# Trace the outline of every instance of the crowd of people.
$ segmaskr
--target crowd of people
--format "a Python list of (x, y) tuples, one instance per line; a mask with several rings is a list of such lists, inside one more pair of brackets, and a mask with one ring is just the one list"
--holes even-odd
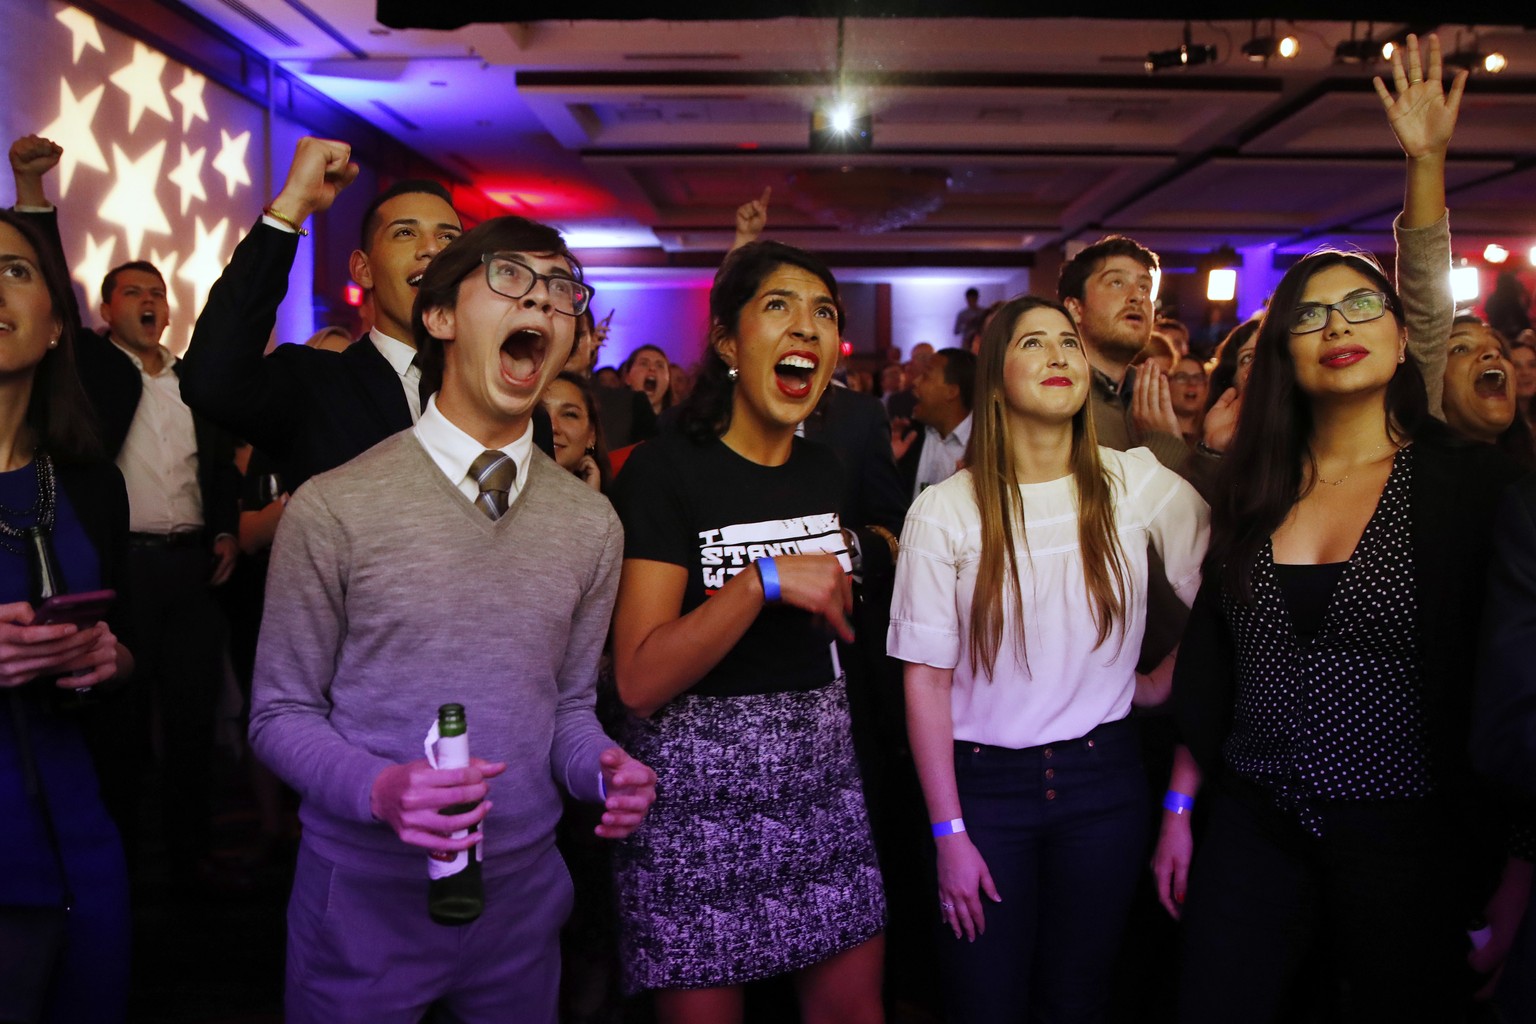
[[(1438, 40), (1409, 38), (1376, 88), (1407, 167), (1394, 276), (1363, 251), (1321, 250), (1290, 265), (1261, 316), (1232, 329), (1208, 359), (1156, 304), (1157, 254), (1123, 235), (1101, 239), (1064, 263), (1054, 297), (1020, 296), (984, 307), (971, 289), (948, 348), (922, 344), (877, 376), (838, 371), (846, 315), (834, 273), (814, 254), (767, 239), (769, 192), (745, 204), (710, 293), (703, 360), (685, 368), (652, 345), (600, 366), (611, 325), (559, 231), (512, 215), (465, 228), (442, 185), (403, 180), (370, 201), (348, 271), (368, 293), (369, 331), (267, 348), (301, 236), (359, 173), (345, 142), (301, 139), (283, 183), (210, 291), (184, 358), (161, 345), (169, 314), (160, 270), (138, 260), (113, 269), (100, 288), (100, 333), (84, 328), (46, 182), (62, 151), (36, 135), (11, 146), (17, 205), (0, 213), (0, 808), (0, 1020), (124, 1021), (132, 940), (129, 878), (150, 849), (191, 880), (207, 869), (214, 721), (226, 651), (247, 703), (251, 787), (279, 848), (293, 797), (300, 823), (287, 916), (285, 1019), (301, 1022), (644, 1020), (686, 1024), (797, 1018), (818, 1024), (900, 1021), (1458, 1021), (1535, 1019), (1536, 643), (1536, 356), (1526, 296), (1511, 277), (1477, 317), (1451, 304), (1445, 164), (1467, 73), (1444, 85)], [(427, 861), (477, 864), (484, 912), (456, 926), (429, 917)], [(456, 768), (421, 755), (440, 705), (464, 706), (473, 757)]]

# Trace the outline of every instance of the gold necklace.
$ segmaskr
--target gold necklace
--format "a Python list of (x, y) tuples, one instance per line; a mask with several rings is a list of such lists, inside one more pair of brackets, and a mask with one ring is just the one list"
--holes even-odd
[[(1344, 475), (1334, 481), (1324, 478), (1314, 469), (1316, 481), (1331, 486), (1340, 486), (1363, 468), (1380, 463), (1381, 459), (1371, 458), (1357, 465)], [(1401, 449), (1401, 445), (1389, 440), (1371, 450), (1368, 454), (1373, 456), (1384, 448), (1391, 447), (1393, 456)]]

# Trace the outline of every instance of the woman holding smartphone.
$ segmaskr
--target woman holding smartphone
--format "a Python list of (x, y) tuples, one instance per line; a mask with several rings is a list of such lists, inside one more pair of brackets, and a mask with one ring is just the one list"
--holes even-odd
[(941, 940), (947, 1010), (955, 1023), (1018, 1020), (1095, 1021), (1105, 1013), (1110, 970), (1134, 890), (1146, 829), (1146, 788), (1135, 731), (1127, 720), (1138, 681), (1135, 666), (1145, 625), (1149, 542), (1161, 556), (1170, 584), (1187, 604), (1196, 593), (1207, 534), (1207, 507), (1191, 487), (1142, 448), (1122, 453), (1098, 446), (1087, 404), (1092, 374), (1075, 325), (1063, 306), (1025, 296), (1006, 303), (983, 333), (978, 361), (973, 429), (965, 469), (918, 496), (903, 528), (888, 644), (890, 655), (905, 661), (908, 731), (936, 844), (939, 913), (950, 936)]
[(74, 330), (78, 320), (67, 272), (55, 251), (14, 215), (0, 210), (0, 557), (0, 814), (6, 837), (0, 844), (0, 931), (0, 1019), (120, 1022), (126, 1013), (129, 937), (126, 867), (118, 834), (100, 801), (95, 773), (77, 719), (61, 710), (58, 692), (95, 687), (130, 671), (133, 662), (108, 623), (38, 625), (31, 601), (37, 569), (27, 531), (39, 528), (49, 539), (65, 589), (78, 594), (113, 586), (127, 542), (127, 498), (121, 477), (112, 463), (97, 459), (89, 407), (73, 366)]

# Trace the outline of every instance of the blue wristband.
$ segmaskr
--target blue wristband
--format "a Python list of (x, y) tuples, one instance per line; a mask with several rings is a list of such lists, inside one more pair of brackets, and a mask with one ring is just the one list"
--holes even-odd
[(962, 817), (932, 824), (932, 834), (935, 838), (965, 832), (966, 828)]
[(771, 604), (778, 604), (782, 598), (779, 575), (773, 558), (764, 557), (755, 560), (754, 564), (759, 574), (766, 603)]
[(1183, 815), (1192, 809), (1195, 804), (1194, 797), (1172, 790), (1168, 790), (1164, 798), (1162, 807), (1166, 810), (1179, 815)]

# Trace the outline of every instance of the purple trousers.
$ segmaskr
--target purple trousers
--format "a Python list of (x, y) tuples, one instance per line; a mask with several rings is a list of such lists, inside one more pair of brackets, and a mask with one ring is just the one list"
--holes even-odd
[(477, 921), (461, 926), (436, 925), (427, 914), (428, 886), (424, 863), (421, 878), (403, 879), (363, 873), (332, 862), (302, 844), (289, 906), (285, 1004), (286, 1024), (417, 1024), (433, 1003), (445, 1019), (470, 1024), (513, 1021), (555, 1024), (560, 976), (559, 930), (572, 908), (573, 888), (566, 867), (552, 844), (523, 869), (493, 878), (487, 863), (485, 911)]

